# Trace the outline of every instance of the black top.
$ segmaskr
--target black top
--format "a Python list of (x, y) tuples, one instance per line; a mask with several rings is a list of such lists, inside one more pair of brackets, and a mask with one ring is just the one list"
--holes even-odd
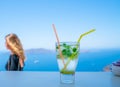
[(5, 70), (12, 71), (23, 71), (23, 67), (20, 66), (19, 61), (19, 56), (18, 56), (15, 54), (11, 55), (10, 55), (9, 59), (5, 67), (7, 69)]

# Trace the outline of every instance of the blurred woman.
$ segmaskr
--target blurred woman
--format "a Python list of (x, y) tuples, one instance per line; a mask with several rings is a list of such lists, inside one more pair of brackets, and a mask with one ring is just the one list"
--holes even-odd
[(5, 68), (7, 69), (5, 70), (12, 71), (22, 71), (24, 67), (24, 63), (25, 59), (24, 50), (20, 41), (20, 40), (16, 34), (11, 33), (11, 34), (6, 35), (5, 39), (6, 41), (6, 47), (9, 51), (10, 50), (11, 53), (8, 61)]

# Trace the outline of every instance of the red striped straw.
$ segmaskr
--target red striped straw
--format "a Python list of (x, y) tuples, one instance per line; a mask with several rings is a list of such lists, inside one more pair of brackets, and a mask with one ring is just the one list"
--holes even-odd
[(61, 51), (60, 47), (60, 43), (56, 29), (54, 24), (52, 24), (54, 30), (54, 34), (55, 33), (58, 45), (59, 52), (60, 54), (60, 58), (61, 58), (64, 65), (65, 65), (64, 58)]

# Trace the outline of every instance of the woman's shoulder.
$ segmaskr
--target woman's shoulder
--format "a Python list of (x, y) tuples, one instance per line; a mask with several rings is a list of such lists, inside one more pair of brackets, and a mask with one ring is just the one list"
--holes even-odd
[(15, 54), (11, 54), (10, 57), (11, 58), (15, 59), (19, 59), (19, 56)]

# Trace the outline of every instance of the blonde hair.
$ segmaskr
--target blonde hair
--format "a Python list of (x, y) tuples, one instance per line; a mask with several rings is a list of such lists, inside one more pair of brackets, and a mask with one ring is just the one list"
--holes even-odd
[(10, 33), (12, 34), (8, 34), (5, 38), (6, 38), (6, 42), (9, 47), (9, 48), (12, 52), (18, 56), (19, 56), (19, 62), (21, 67), (25, 66), (24, 65), (25, 55), (24, 54), (24, 50), (20, 41), (20, 40), (16, 34)]

